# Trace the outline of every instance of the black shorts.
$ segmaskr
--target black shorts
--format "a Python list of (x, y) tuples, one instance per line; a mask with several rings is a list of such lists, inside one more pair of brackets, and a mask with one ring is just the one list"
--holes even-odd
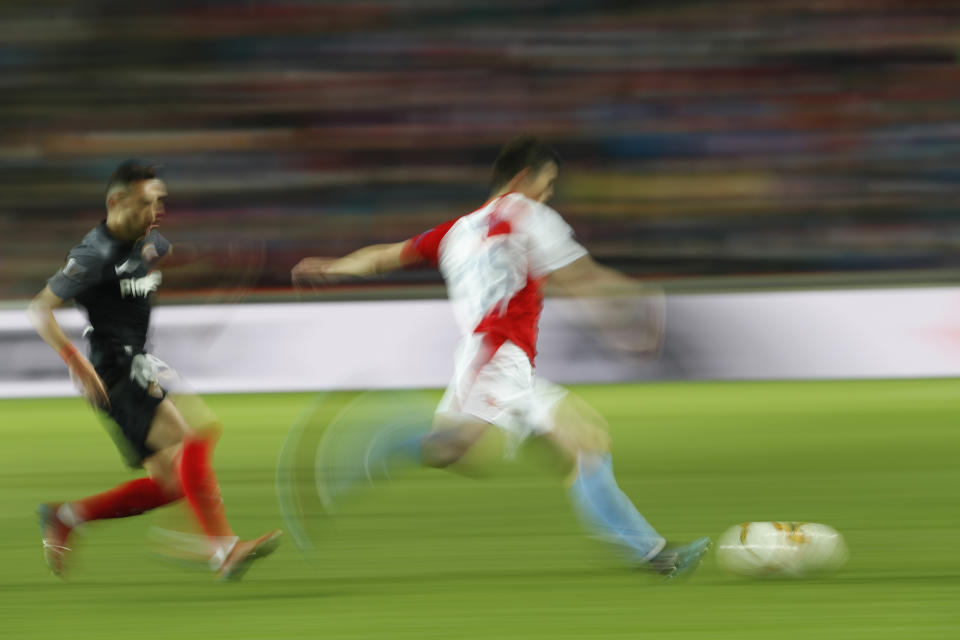
[(131, 374), (132, 368), (139, 366), (142, 372), (142, 358), (145, 354), (133, 354), (127, 357), (115, 358), (109, 362), (99, 361), (97, 369), (108, 388), (110, 406), (106, 413), (110, 420), (106, 422), (107, 429), (128, 465), (135, 468), (141, 467), (144, 460), (157, 452), (146, 443), (158, 407), (165, 397), (167, 392), (153, 379), (153, 384), (144, 384), (144, 375), (135, 376)]

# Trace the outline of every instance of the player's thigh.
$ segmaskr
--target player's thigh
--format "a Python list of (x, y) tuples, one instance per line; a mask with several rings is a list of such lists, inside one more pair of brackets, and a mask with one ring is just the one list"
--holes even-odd
[(133, 467), (142, 467), (143, 461), (156, 453), (158, 448), (150, 444), (149, 437), (159, 406), (164, 400), (162, 393), (150, 392), (125, 373), (109, 387), (110, 404), (107, 411), (110, 421), (107, 425), (109, 432), (129, 465)]
[(555, 405), (552, 416), (553, 428), (544, 435), (557, 451), (570, 462), (575, 461), (580, 452), (609, 452), (611, 443), (608, 426), (605, 420), (596, 410), (574, 394), (568, 393)]
[(193, 435), (193, 431), (177, 408), (170, 399), (166, 398), (157, 406), (146, 441), (149, 447), (157, 452), (179, 445), (187, 437)]
[(421, 450), (423, 461), (426, 466), (437, 467), (448, 467), (460, 461), (480, 440), (487, 432), (492, 425), (488, 422), (466, 414), (443, 412), (436, 415), (431, 433), (422, 440)]
[(171, 401), (182, 418), (192, 432), (204, 438), (214, 441), (221, 435), (223, 427), (219, 419), (200, 397), (191, 393), (171, 393), (166, 397)]
[(181, 444), (177, 444), (158, 451), (143, 461), (142, 465), (148, 476), (162, 486), (165, 491), (172, 495), (183, 494), (177, 471), (182, 448)]

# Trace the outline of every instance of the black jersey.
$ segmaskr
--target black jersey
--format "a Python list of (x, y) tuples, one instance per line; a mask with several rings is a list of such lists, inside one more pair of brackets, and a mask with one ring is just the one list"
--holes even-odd
[(65, 265), (47, 282), (53, 293), (63, 300), (74, 299), (85, 308), (93, 331), (91, 342), (94, 351), (111, 351), (122, 349), (129, 353), (143, 351), (146, 342), (151, 310), (151, 295), (158, 287), (161, 281), (160, 271), (151, 271), (151, 267), (170, 250), (170, 244), (158, 231), (152, 230), (143, 238), (135, 242), (125, 242), (113, 237), (104, 221), (85, 235), (81, 242), (69, 251)]

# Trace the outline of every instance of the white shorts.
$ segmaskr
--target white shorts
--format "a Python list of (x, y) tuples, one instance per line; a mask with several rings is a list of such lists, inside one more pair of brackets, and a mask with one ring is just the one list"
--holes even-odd
[(437, 409), (438, 418), (455, 420), (459, 417), (468, 416), (488, 422), (506, 431), (509, 435), (512, 449), (532, 434), (539, 435), (552, 431), (555, 425), (554, 416), (558, 404), (568, 393), (566, 389), (534, 375), (533, 367), (526, 353), (510, 341), (506, 342), (490, 357), (481, 335), (472, 335), (463, 339), (457, 349), (454, 375)]

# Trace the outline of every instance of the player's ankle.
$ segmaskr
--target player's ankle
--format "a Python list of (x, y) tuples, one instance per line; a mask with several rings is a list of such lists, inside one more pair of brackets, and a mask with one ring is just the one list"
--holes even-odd
[(213, 540), (214, 549), (209, 561), (209, 566), (212, 571), (219, 571), (239, 541), (238, 537), (235, 536), (231, 537), (226, 537)]
[(56, 509), (55, 515), (58, 521), (64, 526), (71, 529), (85, 522), (84, 511), (82, 506), (69, 502), (65, 502)]

